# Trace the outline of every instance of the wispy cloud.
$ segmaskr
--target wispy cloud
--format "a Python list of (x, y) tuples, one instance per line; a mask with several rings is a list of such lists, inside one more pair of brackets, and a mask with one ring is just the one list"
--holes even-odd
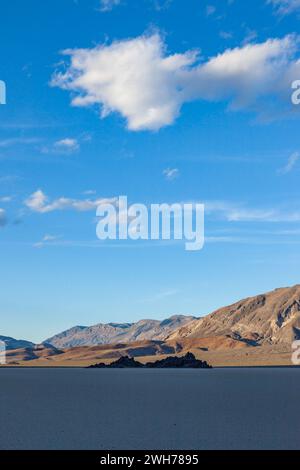
[(172, 288), (168, 288), (164, 290), (163, 290), (152, 295), (151, 297), (142, 299), (140, 302), (157, 302), (167, 298), (172, 297), (178, 294), (180, 292), (176, 289)]
[(82, 193), (85, 195), (90, 195), (88, 196), (95, 195), (97, 194), (97, 191), (92, 189), (88, 189), (90, 190), (86, 190)]
[(152, 0), (154, 8), (157, 11), (161, 11), (166, 9), (169, 8), (173, 1), (174, 0)]
[(67, 137), (60, 140), (55, 141), (52, 145), (43, 146), (42, 151), (43, 153), (48, 154), (71, 154), (79, 151), (80, 149), (80, 143), (78, 139), (72, 138)]
[(224, 220), (231, 222), (244, 222), (271, 223), (300, 222), (300, 209), (293, 210), (289, 207), (287, 208), (283, 207), (273, 208), (257, 208), (247, 207), (242, 204), (238, 204), (225, 201), (207, 201), (205, 204), (205, 211), (207, 215), (217, 219)]
[(233, 36), (234, 35), (230, 32), (226, 31), (220, 31), (219, 36), (223, 39), (228, 40), (232, 38)]
[(0, 148), (7, 148), (12, 147), (16, 145), (28, 145), (35, 144), (41, 141), (37, 138), (27, 138), (19, 137), (17, 138), (12, 138), (1, 140), (0, 141)]
[(243, 41), (243, 45), (245, 45), (249, 44), (253, 42), (257, 39), (258, 35), (256, 31), (255, 30), (251, 30), (248, 28), (246, 28), (246, 35)]
[[(289, 223), (300, 222), (300, 208), (291, 209), (291, 205), (272, 207), (250, 207), (240, 202), (220, 201), (208, 200), (204, 202), (206, 217), (211, 220), (217, 220), (231, 222), (282, 223)], [(122, 219), (123, 215), (122, 207), (118, 207), (118, 197), (108, 198), (86, 198), (80, 199), (61, 197), (51, 200), (48, 197), (40, 188), (32, 194), (24, 201), (24, 205), (33, 212), (43, 214), (65, 210), (82, 212), (95, 211), (100, 204), (112, 204), (119, 210), (119, 223)], [(192, 204), (194, 201), (186, 201), (181, 204)], [(202, 203), (203, 201), (197, 201)]]
[(166, 180), (171, 181), (172, 181), (178, 178), (180, 174), (179, 169), (175, 168), (168, 168), (164, 170), (163, 169), (163, 174)]
[(216, 7), (213, 5), (207, 5), (206, 8), (206, 15), (209, 16), (213, 15), (216, 11)]
[(11, 196), (4, 196), (0, 197), (0, 202), (4, 203), (8, 203), (12, 201), (13, 197)]
[(267, 0), (267, 3), (272, 4), (274, 7), (276, 12), (281, 15), (287, 15), (294, 12), (299, 10), (300, 12), (300, 0)]
[(120, 5), (121, 1), (122, 0), (100, 0), (100, 11), (103, 12), (107, 12), (111, 11), (114, 7)]
[(206, 61), (199, 62), (198, 51), (192, 50), (167, 56), (167, 47), (159, 34), (141, 36), (130, 40), (117, 41), (109, 45), (100, 45), (91, 49), (77, 49), (67, 50), (63, 53), (71, 57), (71, 62), (66, 71), (54, 75), (51, 84), (72, 92), (72, 106), (87, 107), (93, 105), (100, 106), (102, 119), (114, 112), (118, 112), (126, 119), (128, 129), (136, 131), (141, 130), (156, 130), (173, 123), (180, 113), (182, 105), (186, 102), (197, 100), (217, 102), (228, 102), (232, 110), (258, 110), (265, 113), (272, 106), (290, 107), (290, 85), (293, 79), (300, 76), (299, 45), (299, 38), (292, 34), (280, 39), (270, 39), (262, 43), (245, 45), (227, 50)]
[(42, 239), (42, 240), (34, 244), (34, 247), (38, 248), (42, 248), (44, 246), (48, 244), (50, 244), (57, 241), (61, 239), (63, 237), (56, 235), (46, 234)]
[(289, 156), (287, 163), (284, 167), (279, 170), (279, 173), (282, 174), (287, 174), (291, 172), (294, 168), (298, 162), (300, 158), (300, 154), (299, 152), (295, 152)]
[(107, 199), (103, 198), (93, 199), (76, 199), (61, 197), (49, 202), (49, 198), (47, 196), (43, 191), (39, 189), (28, 197), (24, 203), (27, 208), (34, 212), (41, 213), (49, 213), (54, 211), (69, 210), (73, 210), (82, 212), (94, 210), (102, 203), (116, 203), (116, 198)]

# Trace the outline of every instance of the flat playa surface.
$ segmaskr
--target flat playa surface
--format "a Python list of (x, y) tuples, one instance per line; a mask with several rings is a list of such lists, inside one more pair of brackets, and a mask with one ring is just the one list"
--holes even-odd
[(248, 368), (201, 370), (129, 370), (47, 369), (4, 369), (0, 370), (0, 449), (146, 449), (300, 449), (300, 368)]

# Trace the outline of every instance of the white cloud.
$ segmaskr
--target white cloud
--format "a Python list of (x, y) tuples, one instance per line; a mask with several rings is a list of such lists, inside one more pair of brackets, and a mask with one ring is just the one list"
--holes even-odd
[(275, 8), (277, 13), (281, 14), (282, 15), (286, 15), (298, 10), (300, 10), (300, 0), (268, 0), (268, 3), (273, 5)]
[(40, 190), (38, 190), (30, 196), (25, 202), (25, 205), (32, 210), (37, 212), (41, 211), (46, 204), (47, 198), (47, 196)]
[(44, 145), (41, 149), (42, 153), (47, 154), (57, 154), (62, 155), (60, 154), (69, 155), (77, 152), (80, 150), (82, 142), (88, 142), (91, 140), (91, 136), (87, 134), (84, 134), (78, 138), (72, 138), (68, 137), (55, 141), (48, 145)]
[(34, 212), (43, 213), (48, 213), (59, 210), (71, 210), (82, 211), (80, 212), (95, 210), (100, 204), (105, 203), (116, 203), (116, 198), (106, 199), (101, 198), (95, 199), (76, 199), (61, 197), (49, 202), (48, 198), (42, 190), (38, 190), (30, 195), (25, 201), (25, 206)]
[(53, 83), (68, 90), (81, 92), (71, 101), (74, 106), (86, 106), (94, 104), (100, 104), (102, 118), (115, 110), (127, 119), (128, 126), (131, 130), (150, 129), (156, 129), (172, 123), (179, 113), (181, 102), (177, 73), (193, 63), (196, 58), (194, 53), (189, 52), (168, 57), (164, 57), (164, 45), (159, 35), (155, 34), (151, 36), (144, 36), (131, 40), (116, 42), (109, 46), (102, 46), (92, 49), (69, 50), (64, 53), (71, 55), (71, 66), (65, 74), (59, 74), (54, 77)]
[(295, 152), (289, 156), (287, 164), (281, 169), (279, 171), (280, 174), (286, 174), (291, 172), (299, 160), (300, 158), (300, 154), (299, 152)]
[(80, 146), (78, 140), (76, 139), (70, 138), (66, 138), (55, 142), (55, 144), (54, 145), (56, 149), (60, 149), (65, 151), (72, 152), (79, 150)]
[(34, 244), (34, 247), (38, 248), (42, 248), (44, 246), (48, 244), (50, 244), (59, 240), (60, 238), (61, 240), (61, 236), (53, 235), (49, 234), (45, 234), (41, 241)]
[(168, 181), (172, 181), (179, 177), (179, 170), (176, 168), (168, 168), (163, 171), (163, 174)]
[(121, 2), (121, 0), (100, 0), (100, 11), (105, 12), (111, 11), (114, 7), (119, 5)]
[(4, 209), (0, 208), (0, 228), (5, 226), (7, 223), (6, 211)]
[[(95, 105), (100, 106), (102, 119), (113, 112), (118, 112), (124, 117), (130, 130), (156, 130), (173, 123), (180, 113), (182, 105), (186, 102), (197, 100), (229, 102), (232, 109), (257, 109), (259, 103), (272, 97), (273, 106), (278, 99), (284, 97), (286, 105), (290, 106), (290, 82), (300, 75), (300, 63), (295, 57), (299, 47), (298, 37), (290, 35), (280, 39), (270, 39), (263, 43), (246, 45), (225, 51), (205, 61), (199, 61), (198, 52), (190, 50), (177, 54), (168, 54), (163, 40), (159, 34), (147, 35), (128, 40), (117, 41), (109, 45), (103, 45), (90, 49), (76, 49), (64, 51), (64, 54), (71, 57), (71, 62), (66, 72), (55, 74), (51, 82), (52, 86), (58, 86), (72, 93), (72, 105), (84, 107)], [(265, 110), (264, 103), (259, 108)]]

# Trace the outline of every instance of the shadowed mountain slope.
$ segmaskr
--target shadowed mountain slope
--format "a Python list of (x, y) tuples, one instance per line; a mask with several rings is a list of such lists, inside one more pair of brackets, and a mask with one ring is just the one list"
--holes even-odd
[(0, 336), (0, 341), (4, 343), (5, 344), (6, 350), (12, 350), (22, 348), (30, 348), (34, 347), (34, 344), (31, 342), (23, 340), (17, 340), (13, 338), (4, 336)]

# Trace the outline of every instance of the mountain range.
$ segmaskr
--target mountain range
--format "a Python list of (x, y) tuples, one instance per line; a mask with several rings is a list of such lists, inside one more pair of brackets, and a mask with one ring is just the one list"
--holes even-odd
[(206, 316), (199, 318), (190, 316), (176, 315), (162, 321), (152, 320), (142, 320), (136, 323), (128, 324), (99, 324), (89, 327), (77, 326), (52, 337), (45, 341), (58, 348), (69, 348), (77, 346), (88, 346), (123, 342), (128, 343), (147, 340), (160, 341), (180, 340), (190, 338), (227, 337), (255, 346), (266, 344), (276, 344), (280, 343), (291, 344), (293, 339), (300, 339), (300, 284), (290, 288), (280, 288), (268, 293), (248, 298), (217, 310)]
[(77, 326), (58, 334), (46, 340), (46, 343), (54, 346), (58, 348), (69, 348), (79, 346), (90, 346), (104, 344), (121, 343), (119, 342), (128, 343), (147, 340), (163, 340), (175, 331), (194, 320), (196, 317), (179, 315), (175, 315), (162, 321), (154, 320), (143, 320), (133, 323), (115, 324), (117, 323), (99, 324), (89, 327), (81, 326)]
[(292, 341), (300, 338), (300, 285), (287, 288), (280, 288), (273, 291), (248, 298), (217, 310), (210, 314), (199, 318), (190, 316), (176, 315), (162, 321), (154, 320), (142, 320), (135, 323), (117, 324), (113, 323), (90, 326), (77, 326), (49, 338), (38, 346), (29, 342), (2, 336), (0, 340), (4, 341), (8, 350), (7, 357), (11, 364), (22, 364), (27, 361), (34, 365), (54, 365), (65, 364), (69, 365), (90, 364), (96, 359), (107, 360), (115, 359), (125, 354), (133, 357), (148, 358), (155, 355), (161, 357), (167, 354), (181, 354), (191, 351), (198, 357), (206, 359), (214, 365), (235, 365), (290, 364)]

